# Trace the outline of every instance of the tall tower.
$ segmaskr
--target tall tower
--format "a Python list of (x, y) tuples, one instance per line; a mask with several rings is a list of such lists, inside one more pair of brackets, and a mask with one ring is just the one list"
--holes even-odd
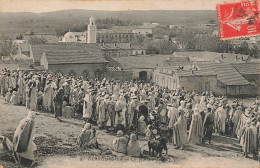
[(96, 37), (97, 29), (95, 21), (95, 18), (94, 17), (90, 17), (90, 18), (89, 22), (90, 21), (88, 26), (88, 30), (87, 43), (96, 43)]

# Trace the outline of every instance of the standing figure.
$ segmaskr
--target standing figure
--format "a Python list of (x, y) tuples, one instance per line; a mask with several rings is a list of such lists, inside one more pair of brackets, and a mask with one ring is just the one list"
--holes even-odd
[(190, 127), (188, 141), (194, 143), (194, 144), (198, 144), (202, 143), (203, 133), (203, 127), (202, 118), (199, 112), (200, 109), (199, 104), (196, 104), (194, 108), (194, 114), (192, 115), (192, 119)]
[(185, 116), (184, 117), (185, 112), (181, 109), (179, 109), (179, 116), (176, 123), (174, 124), (173, 131), (173, 143), (176, 147), (177, 148), (183, 149), (184, 146), (187, 142), (188, 137), (187, 136), (187, 120)]
[(85, 95), (83, 109), (83, 119), (86, 121), (90, 121), (92, 119), (93, 107), (93, 101), (92, 90), (88, 90), (89, 92)]
[(248, 154), (255, 154), (253, 153), (257, 150), (256, 147), (256, 142), (255, 135), (253, 135), (253, 131), (254, 127), (252, 130), (251, 125), (251, 121), (252, 120), (248, 119), (247, 120), (246, 126), (245, 124), (241, 131), (241, 139), (240, 143), (242, 147), (244, 153), (243, 153), (245, 157), (248, 157)]
[(33, 81), (31, 86), (30, 89), (30, 93), (29, 91), (30, 95), (29, 93), (30, 99), (30, 110), (35, 111), (37, 110), (37, 104), (38, 92), (37, 88), (36, 83), (37, 82)]
[[(210, 145), (212, 137), (212, 136), (214, 125), (214, 115), (212, 113), (210, 108), (207, 109), (203, 112), (205, 112), (205, 116), (203, 124), (204, 130), (204, 137), (207, 138), (208, 138), (209, 142)], [(204, 139), (203, 140), (204, 142)]]
[(51, 111), (53, 108), (53, 101), (54, 93), (54, 89), (52, 88), (51, 81), (47, 81), (47, 82), (44, 89), (43, 105), (43, 109), (47, 111), (47, 112), (51, 112)]
[(61, 88), (59, 88), (54, 97), (54, 103), (55, 107), (54, 110), (55, 118), (59, 120), (60, 120), (59, 117), (62, 117), (62, 108), (63, 104), (64, 90)]
[(99, 108), (99, 119), (98, 117), (99, 128), (101, 128), (101, 129), (105, 127), (108, 120), (108, 108), (109, 100), (110, 98), (108, 94), (106, 95), (105, 96), (103, 101), (101, 101)]
[(220, 135), (224, 135), (225, 133), (225, 128), (227, 115), (227, 111), (223, 108), (223, 104), (221, 103), (220, 103), (218, 108), (217, 109), (215, 113), (216, 121), (216, 128), (217, 130)]
[(128, 121), (127, 124), (129, 128), (132, 125), (137, 126), (138, 116), (137, 117), (138, 109), (138, 101), (137, 96), (133, 96), (132, 98), (131, 96), (131, 101), (128, 106), (128, 113), (127, 117)]
[(234, 113), (232, 117), (233, 129), (233, 136), (236, 137), (236, 131), (237, 127), (240, 117), (243, 112), (241, 106), (238, 106), (236, 111)]
[(126, 126), (126, 117), (127, 107), (126, 100), (123, 95), (120, 95), (119, 99), (116, 101), (115, 106), (115, 127), (119, 126), (118, 125), (118, 124), (122, 124), (125, 128)]

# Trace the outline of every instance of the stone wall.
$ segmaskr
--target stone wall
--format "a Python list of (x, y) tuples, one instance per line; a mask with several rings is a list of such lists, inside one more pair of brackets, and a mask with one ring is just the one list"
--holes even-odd
[(253, 86), (254, 84), (254, 88), (249, 90), (251, 91), (253, 95), (258, 95), (259, 97), (260, 93), (260, 74), (249, 74), (247, 75), (243, 75), (245, 79), (249, 81), (249, 83), (250, 81)]
[(212, 90), (216, 95), (224, 95), (226, 90), (225, 87), (221, 87), (217, 85), (217, 79), (216, 75), (200, 76), (179, 76), (176, 74), (171, 75), (167, 74), (160, 73), (157, 71), (155, 71), (153, 77), (153, 81), (160, 86), (168, 87), (169, 89), (173, 90), (178, 88), (179, 87), (184, 87), (185, 91), (191, 92), (191, 91), (195, 90), (200, 94), (203, 92)]
[(82, 76), (85, 78), (88, 76), (89, 79), (100, 78), (101, 80), (104, 76), (104, 73), (101, 72), (105, 69), (105, 65), (100, 63), (101, 64), (57, 64), (55, 65), (51, 64), (51, 65), (49, 64), (48, 70), (54, 73), (61, 72), (64, 74), (71, 75), (69, 74), (74, 73), (76, 77)]
[(217, 95), (221, 95), (225, 94), (225, 88), (219, 87), (217, 84), (217, 80), (216, 75), (210, 75), (208, 76), (190, 76), (180, 77), (179, 81), (179, 85), (185, 89), (187, 91), (191, 91), (195, 90), (198, 92), (196, 93), (202, 94), (202, 92), (208, 91), (212, 91)]
[(129, 81), (133, 79), (133, 71), (108, 71), (106, 72), (105, 72), (104, 76), (108, 79), (112, 79), (112, 78), (117, 80), (124, 81)]

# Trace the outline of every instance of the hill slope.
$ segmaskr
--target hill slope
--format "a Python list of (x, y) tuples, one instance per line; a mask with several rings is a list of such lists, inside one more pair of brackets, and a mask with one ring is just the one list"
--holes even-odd
[(189, 24), (208, 23), (212, 19), (217, 21), (216, 11), (212, 10), (195, 11), (189, 10), (184, 11), (168, 10), (138, 11), (104, 11), (86, 10), (75, 9), (71, 10), (66, 10), (50, 12), (42, 13), (39, 14), (26, 12), (28, 13), (0, 13), (0, 35), (5, 34), (14, 36), (14, 34), (24, 33), (29, 30), (39, 32), (54, 33), (57, 27), (83, 23), (87, 23), (90, 16), (97, 18), (104, 18), (108, 17), (119, 18), (122, 20), (129, 20), (133, 23), (156, 22), (162, 24)]

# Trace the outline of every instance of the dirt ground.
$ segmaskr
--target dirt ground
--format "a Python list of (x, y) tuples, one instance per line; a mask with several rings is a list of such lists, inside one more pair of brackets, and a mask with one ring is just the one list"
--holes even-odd
[[(38, 112), (35, 120), (36, 122), (36, 137), (35, 142), (37, 146), (37, 151), (35, 152), (36, 162), (35, 167), (44, 168), (67, 168), (116, 167), (168, 167), (212, 167), (219, 167), (223, 168), (230, 167), (237, 167), (245, 168), (258, 167), (260, 166), (259, 162), (254, 160), (251, 158), (244, 158), (242, 155), (241, 148), (238, 143), (237, 139), (222, 136), (214, 135), (213, 140), (213, 144), (209, 145), (207, 144), (199, 145), (188, 144), (184, 150), (180, 150), (174, 149), (172, 145), (168, 143), (168, 155), (166, 155), (164, 151), (162, 158), (152, 157), (145, 155), (141, 158), (137, 158), (129, 157), (123, 154), (119, 154), (113, 151), (112, 150), (112, 141), (115, 137), (115, 134), (105, 132), (101, 130), (97, 130), (98, 143), (101, 144), (101, 149), (94, 149), (82, 150), (76, 147), (76, 139), (83, 126), (83, 121), (78, 119), (70, 118), (62, 118), (62, 122), (58, 122), (54, 117), (53, 114)], [(9, 104), (5, 104), (2, 98), (0, 98), (0, 134), (7, 136), (11, 139), (20, 120), (27, 116), (28, 110), (22, 106), (14, 106)], [(18, 168), (11, 156), (0, 156), (0, 165), (2, 165), (6, 168)], [(147, 154), (148, 148), (147, 143), (142, 136), (139, 139), (140, 146), (144, 149), (144, 153)], [(249, 101), (245, 101), (247, 105), (251, 105), (252, 99)]]

